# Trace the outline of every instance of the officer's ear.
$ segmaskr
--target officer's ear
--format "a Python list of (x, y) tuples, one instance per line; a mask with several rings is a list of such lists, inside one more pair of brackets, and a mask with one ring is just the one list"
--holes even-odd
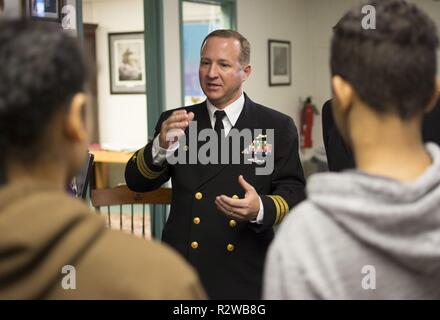
[(339, 75), (332, 76), (332, 87), (333, 95), (340, 113), (345, 114), (349, 111), (353, 103), (354, 95), (355, 97), (353, 88), (349, 82), (348, 82)]
[(437, 104), (438, 99), (439, 101), (440, 93), (440, 79), (436, 79), (435, 85), (435, 89), (433, 95), (430, 100), (428, 104), (425, 109), (425, 112), (428, 113), (432, 111)]
[(249, 77), (252, 71), (252, 68), (250, 64), (246, 64), (248, 65), (243, 66), (242, 71), (242, 82), (246, 81)]

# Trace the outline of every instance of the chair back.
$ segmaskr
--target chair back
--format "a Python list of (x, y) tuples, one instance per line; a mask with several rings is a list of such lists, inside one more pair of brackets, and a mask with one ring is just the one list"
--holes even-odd
[[(110, 228), (124, 230), (143, 237), (148, 237), (146, 230), (150, 229), (152, 237), (159, 238), (161, 233), (157, 230), (156, 226), (165, 224), (167, 217), (167, 210), (158, 210), (171, 204), (171, 197), (172, 193), (170, 188), (160, 188), (150, 192), (140, 193), (134, 192), (128, 189), (127, 185), (122, 185), (114, 188), (96, 189), (91, 190), (91, 202), (98, 214), (107, 214), (107, 223)], [(147, 213), (150, 215), (149, 224), (146, 220)], [(164, 213), (159, 215), (153, 213), (159, 211)], [(160, 218), (162, 221), (155, 221)]]

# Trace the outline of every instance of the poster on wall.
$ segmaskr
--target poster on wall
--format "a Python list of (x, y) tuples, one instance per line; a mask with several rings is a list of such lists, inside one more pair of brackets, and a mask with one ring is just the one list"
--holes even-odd
[(111, 94), (144, 94), (146, 90), (145, 55), (144, 38), (144, 32), (130, 32), (128, 33), (112, 33), (108, 34), (109, 42), (110, 80), (110, 88)]
[(290, 41), (269, 40), (269, 86), (287, 86), (291, 84), (291, 52)]
[(61, 12), (64, 4), (64, 0), (26, 0), (27, 4), (29, 8), (30, 17), (33, 19), (38, 19), (57, 22), (60, 22), (62, 17)]

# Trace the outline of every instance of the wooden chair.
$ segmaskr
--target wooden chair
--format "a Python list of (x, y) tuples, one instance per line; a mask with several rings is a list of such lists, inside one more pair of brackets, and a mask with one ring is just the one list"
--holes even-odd
[[(111, 211), (110, 208), (119, 206), (119, 229), (123, 230), (123, 206), (127, 205), (130, 207), (131, 233), (135, 233), (134, 223), (135, 209), (136, 205), (140, 206), (142, 211), (142, 236), (145, 237), (145, 224), (146, 206), (151, 204), (150, 217), (151, 236), (155, 238), (160, 238), (161, 234), (161, 227), (165, 224), (167, 216), (165, 210), (160, 210), (160, 206), (164, 208), (171, 203), (171, 188), (160, 188), (152, 192), (138, 193), (129, 190), (125, 184), (114, 188), (100, 189), (93, 189), (91, 192), (91, 203), (100, 214), (107, 214), (108, 222), (108, 226), (112, 227)], [(102, 210), (105, 206), (107, 208), (106, 213)]]

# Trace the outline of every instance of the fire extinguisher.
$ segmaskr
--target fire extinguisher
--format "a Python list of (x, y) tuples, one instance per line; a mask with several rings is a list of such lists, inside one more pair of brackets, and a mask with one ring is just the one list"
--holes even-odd
[(301, 113), (301, 117), (300, 140), (300, 147), (303, 149), (312, 148), (313, 144), (312, 139), (312, 132), (314, 117), (315, 114), (319, 114), (318, 110), (317, 110), (315, 105), (313, 105), (311, 101), (311, 97), (308, 97), (304, 103)]

